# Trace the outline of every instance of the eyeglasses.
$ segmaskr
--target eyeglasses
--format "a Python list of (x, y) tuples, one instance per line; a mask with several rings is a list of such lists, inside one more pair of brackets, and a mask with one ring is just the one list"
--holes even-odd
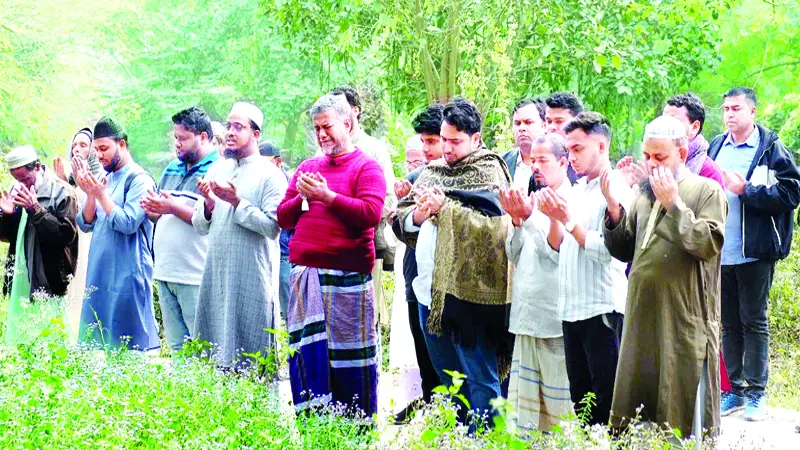
[(248, 129), (249, 127), (236, 122), (230, 123), (232, 122), (227, 122), (225, 125), (226, 130), (230, 130), (232, 129), (237, 133), (241, 133), (244, 129)]

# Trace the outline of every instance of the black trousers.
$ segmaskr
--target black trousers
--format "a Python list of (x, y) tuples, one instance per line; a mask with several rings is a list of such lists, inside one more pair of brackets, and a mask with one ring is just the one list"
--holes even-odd
[(721, 276), (722, 351), (733, 392), (740, 396), (759, 396), (764, 394), (768, 379), (769, 360), (769, 335), (767, 311), (769, 294), (774, 274), (775, 261), (758, 261), (737, 265), (722, 265)]
[(423, 393), (423, 398), (426, 402), (430, 402), (434, 387), (441, 384), (437, 373), (433, 366), (426, 344), (422, 328), (420, 324), (419, 307), (417, 302), (407, 302), (408, 308), (409, 322), (413, 339), (417, 361), (420, 369), (421, 382), (421, 386)]
[(580, 414), (583, 407), (580, 403), (590, 391), (595, 394), (595, 405), (588, 413), (588, 423), (592, 425), (596, 424), (607, 425), (609, 420), (622, 332), (623, 315), (615, 312), (596, 316), (589, 319), (573, 322), (562, 322), (566, 361), (567, 374), (569, 379), (571, 400), (575, 405), (576, 413)]

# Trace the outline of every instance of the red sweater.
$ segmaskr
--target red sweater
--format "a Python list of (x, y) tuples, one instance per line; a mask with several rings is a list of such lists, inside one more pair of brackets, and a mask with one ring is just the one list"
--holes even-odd
[[(370, 273), (375, 262), (374, 233), (380, 222), (386, 193), (386, 183), (381, 166), (374, 160), (357, 149), (352, 153), (333, 158), (322, 156), (307, 160), (300, 164), (277, 211), (279, 225), (283, 229), (295, 230), (289, 246), (289, 260), (293, 263), (310, 267), (365, 273)], [(329, 189), (337, 194), (331, 205), (327, 207), (322, 201), (309, 201), (309, 211), (302, 212), (302, 198), (296, 188), (297, 174), (300, 172), (320, 173), (327, 181)]]

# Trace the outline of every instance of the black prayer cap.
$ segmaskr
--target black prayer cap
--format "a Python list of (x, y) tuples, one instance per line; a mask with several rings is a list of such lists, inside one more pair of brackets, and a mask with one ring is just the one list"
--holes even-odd
[(121, 124), (109, 117), (102, 117), (97, 123), (94, 128), (94, 139), (107, 138), (112, 138), (116, 140), (124, 139), (127, 140), (127, 135)]

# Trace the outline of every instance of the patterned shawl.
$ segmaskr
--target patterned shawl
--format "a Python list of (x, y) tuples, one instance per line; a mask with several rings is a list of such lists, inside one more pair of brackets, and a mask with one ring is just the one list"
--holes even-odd
[(687, 159), (685, 163), (690, 172), (694, 174), (698, 174), (702, 168), (702, 167), (705, 162), (709, 145), (706, 139), (699, 133), (689, 144)]
[[(507, 324), (510, 302), (507, 292), (508, 282), (508, 260), (505, 250), (505, 241), (509, 226), (509, 218), (499, 205), (499, 190), (508, 188), (511, 182), (510, 172), (500, 156), (485, 150), (480, 150), (451, 165), (440, 162), (433, 162), (423, 170), (414, 185), (414, 189), (439, 187), (447, 197), (436, 219), (438, 229), (433, 280), (431, 313), (427, 325), (429, 331), (436, 334), (448, 333), (465, 346), (474, 345), (476, 332), (482, 331), (490, 342), (496, 345), (500, 354), (508, 353), (508, 357), (502, 357), (501, 371), (505, 375), (510, 364), (510, 352), (513, 347), (513, 338), (509, 341)], [(400, 201), (398, 219), (402, 224), (415, 207), (416, 193), (412, 192)], [(400, 225), (400, 240), (413, 247), (416, 243), (416, 235), (404, 231)]]

